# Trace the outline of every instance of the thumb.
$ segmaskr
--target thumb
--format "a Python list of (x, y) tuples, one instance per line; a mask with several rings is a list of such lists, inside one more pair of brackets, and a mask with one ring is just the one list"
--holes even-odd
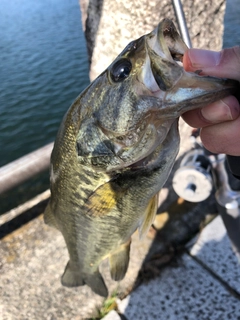
[(191, 71), (195, 72), (197, 70), (201, 70), (201, 74), (214, 76), (219, 77), (224, 77), (234, 79), (240, 81), (240, 47), (236, 46), (231, 48), (225, 49), (219, 52), (199, 49), (190, 49), (185, 52), (183, 59), (183, 63), (184, 67), (187, 71)]

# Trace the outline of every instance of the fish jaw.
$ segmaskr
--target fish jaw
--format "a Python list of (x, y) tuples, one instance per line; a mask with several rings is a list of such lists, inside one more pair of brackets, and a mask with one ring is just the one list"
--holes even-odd
[(188, 72), (184, 70), (182, 63), (183, 56), (187, 49), (187, 47), (181, 38), (171, 20), (165, 19), (148, 35), (146, 35), (146, 44), (149, 60), (143, 69), (142, 79), (146, 87), (150, 89), (155, 97), (163, 101), (159, 110), (159, 116), (163, 115), (165, 119), (172, 118), (177, 118), (187, 111), (199, 108), (218, 100), (234, 92), (239, 85), (238, 81), (232, 80), (200, 75), (200, 69), (195, 72)]

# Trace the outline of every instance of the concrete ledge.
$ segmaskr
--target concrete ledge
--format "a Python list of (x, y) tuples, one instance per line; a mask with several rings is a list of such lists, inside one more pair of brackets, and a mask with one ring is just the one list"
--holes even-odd
[[(223, 224), (220, 217), (218, 217), (206, 227), (196, 239), (196, 243), (190, 246), (190, 255), (186, 253), (163, 269), (158, 277), (151, 281), (143, 284), (123, 300), (118, 300), (118, 313), (124, 315), (124, 320), (136, 319), (140, 320), (166, 319), (178, 320), (183, 319), (201, 320), (204, 319), (212, 320), (225, 319), (240, 319), (240, 266), (232, 250)], [(103, 320), (118, 320), (116, 312), (111, 312)]]

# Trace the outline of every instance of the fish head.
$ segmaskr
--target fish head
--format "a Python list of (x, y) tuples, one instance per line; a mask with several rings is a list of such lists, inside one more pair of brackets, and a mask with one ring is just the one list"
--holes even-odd
[[(91, 163), (97, 168), (112, 171), (120, 170), (133, 167), (135, 163), (146, 163), (141, 161), (149, 156), (165, 141), (174, 122), (186, 111), (201, 107), (225, 96), (236, 86), (236, 81), (200, 75), (198, 71), (194, 73), (185, 71), (182, 64), (182, 60), (187, 47), (181, 38), (171, 20), (164, 19), (152, 32), (130, 43), (105, 71), (94, 81), (90, 87), (91, 96), (94, 100), (92, 113), (93, 117), (82, 124), (78, 138), (78, 148), (79, 156), (87, 155), (88, 159), (91, 158)], [(89, 105), (90, 98), (86, 93), (87, 100)], [(91, 146), (88, 145), (90, 137)]]

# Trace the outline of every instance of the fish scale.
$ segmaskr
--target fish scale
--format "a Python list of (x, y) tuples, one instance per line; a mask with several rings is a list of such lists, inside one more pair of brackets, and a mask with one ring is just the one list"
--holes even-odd
[(128, 267), (131, 236), (138, 228), (141, 238), (147, 232), (156, 214), (158, 193), (167, 179), (175, 161), (179, 148), (178, 118), (186, 111), (195, 109), (222, 98), (235, 91), (238, 85), (237, 81), (202, 76), (184, 71), (181, 61), (187, 48), (170, 20), (164, 19), (152, 32), (130, 43), (105, 71), (86, 88), (75, 101), (65, 115), (58, 132), (51, 158), (51, 197), (44, 214), (44, 219), (46, 223), (57, 228), (63, 234), (69, 254), (69, 259), (62, 278), (62, 284), (71, 287), (87, 284), (97, 295), (108, 296), (108, 291), (103, 278), (99, 271), (99, 265), (104, 258), (109, 258), (110, 272), (113, 280), (120, 281), (124, 277)]

